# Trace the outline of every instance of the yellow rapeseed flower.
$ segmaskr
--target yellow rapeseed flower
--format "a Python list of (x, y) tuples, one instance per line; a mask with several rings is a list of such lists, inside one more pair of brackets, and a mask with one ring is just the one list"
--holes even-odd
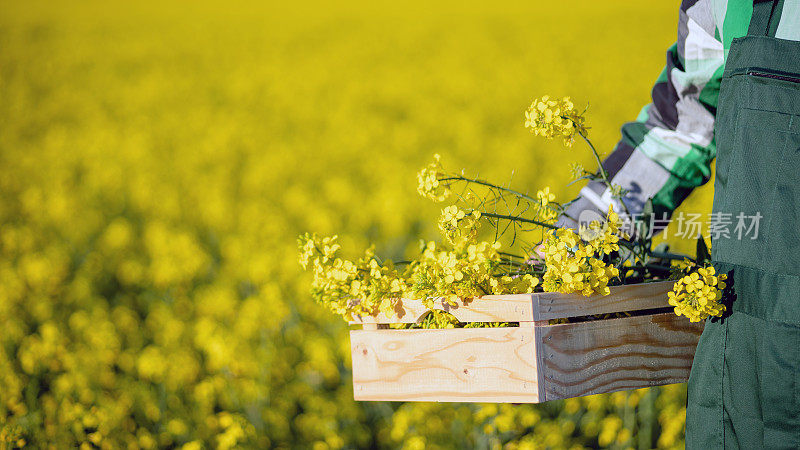
[(587, 135), (584, 113), (576, 111), (573, 103), (569, 96), (561, 99), (553, 99), (546, 95), (533, 101), (525, 113), (525, 125), (533, 134), (550, 139), (557, 137), (563, 138), (566, 146), (573, 146), (575, 134)]
[(610, 279), (619, 275), (618, 269), (612, 265), (604, 263), (600, 258), (611, 251), (618, 249), (618, 228), (616, 215), (611, 207), (607, 216), (609, 220), (604, 226), (597, 223), (592, 226), (593, 234), (580, 236), (571, 229), (559, 229), (553, 234), (548, 235), (544, 243), (546, 272), (543, 278), (543, 287), (544, 291), (567, 293), (579, 292), (587, 296), (595, 294), (606, 295), (610, 293), (608, 286)]
[(446, 176), (441, 165), (439, 154), (434, 154), (434, 161), (419, 171), (417, 175), (418, 183), (417, 189), (419, 194), (434, 201), (439, 202), (446, 200), (450, 194), (450, 189), (446, 184), (442, 184), (440, 180)]
[(537, 192), (537, 197), (541, 203), (542, 206), (546, 206), (555, 199), (555, 195), (550, 192), (550, 187), (545, 187), (545, 188)]
[(723, 274), (716, 274), (713, 266), (707, 265), (696, 270), (678, 280), (673, 287), (673, 291), (668, 293), (669, 304), (673, 306), (677, 315), (684, 315), (692, 322), (697, 322), (710, 317), (718, 317), (727, 309), (720, 301), (722, 297), (722, 292), (725, 288), (727, 276)]

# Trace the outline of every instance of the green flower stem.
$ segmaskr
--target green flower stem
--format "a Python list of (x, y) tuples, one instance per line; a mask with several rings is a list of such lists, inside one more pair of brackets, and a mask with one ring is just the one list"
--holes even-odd
[(667, 266), (660, 265), (654, 264), (646, 264), (645, 267), (650, 270), (660, 271), (667, 272), (671, 271), (671, 267)]
[(601, 176), (606, 184), (610, 187), (610, 182), (607, 171), (603, 167), (598, 153), (596, 149), (588, 138), (585, 134), (579, 131), (577, 134), (585, 141), (590, 148), (595, 159), (598, 165), (599, 171)]
[(634, 242), (623, 239), (620, 239), (617, 243), (619, 246), (624, 247), (630, 251), (636, 260), (637, 260), (644, 265), (645, 257), (651, 253), (641, 245)]
[(642, 245), (624, 239), (620, 239), (617, 244), (628, 249), (639, 261), (643, 263), (647, 252), (642, 252)]
[(643, 265), (636, 265), (628, 267), (619, 267), (621, 274), (624, 268), (625, 271), (632, 271), (638, 273), (645, 271), (670, 272), (671, 267), (667, 266), (652, 264), (645, 264)]
[(665, 252), (653, 252), (648, 252), (649, 255), (657, 258), (673, 260), (683, 260), (687, 258), (692, 259), (690, 256)]
[[(577, 134), (585, 141), (590, 148), (595, 159), (598, 165), (599, 172), (604, 182), (609, 189), (612, 187), (610, 180), (608, 176), (608, 172), (604, 168), (600, 159), (599, 154), (594, 146), (588, 138), (580, 130)], [(632, 218), (633, 216), (628, 209), (621, 197), (617, 196), (613, 196), (618, 199), (624, 210), (627, 215)]]
[(525, 267), (529, 266), (528, 265), (522, 262), (513, 260), (511, 259), (502, 259), (498, 262), (501, 264), (512, 266)]
[(528, 259), (522, 256), (506, 252), (505, 252), (499, 251), (501, 252), (497, 252), (501, 255), (506, 256), (513, 258), (516, 258), (522, 260)]
[(514, 221), (533, 224), (546, 228), (555, 230), (560, 228), (557, 226), (543, 222), (538, 221), (517, 216), (512, 216), (481, 211), (481, 217), (489, 217)]
[(536, 272), (530, 271), (532, 272), (512, 272), (496, 273), (492, 275), (496, 277), (509, 276), (522, 276), (526, 275), (543, 276), (544, 272)]
[(524, 199), (536, 203), (540, 201), (528, 195), (511, 189), (496, 185), (487, 181), (482, 180), (478, 179), (472, 179), (461, 176), (450, 176), (452, 177), (442, 178), (438, 181), (464, 181), (500, 190), (517, 196)]

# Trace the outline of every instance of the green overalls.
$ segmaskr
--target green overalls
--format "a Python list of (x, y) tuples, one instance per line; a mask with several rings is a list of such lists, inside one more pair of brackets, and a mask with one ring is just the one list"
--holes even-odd
[(723, 297), (729, 311), (721, 318), (708, 320), (698, 346), (689, 381), (686, 434), (687, 449), (740, 448), (800, 448), (800, 42), (773, 38), (777, 24), (772, 10), (780, 11), (781, 1), (756, 2), (747, 36), (733, 39), (721, 83), (716, 123), (717, 155), (713, 212), (718, 219), (730, 223), (729, 233), (712, 236), (712, 258), (718, 273), (728, 273), (730, 285)]

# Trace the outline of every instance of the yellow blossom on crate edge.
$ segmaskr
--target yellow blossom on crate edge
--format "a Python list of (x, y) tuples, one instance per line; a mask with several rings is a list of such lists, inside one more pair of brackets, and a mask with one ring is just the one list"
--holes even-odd
[(713, 266), (702, 267), (678, 280), (673, 287), (673, 291), (668, 293), (669, 304), (674, 307), (675, 314), (686, 316), (692, 322), (698, 322), (709, 317), (717, 317), (723, 314), (726, 308), (720, 301), (722, 297), (722, 291), (726, 286), (727, 274), (716, 274)]

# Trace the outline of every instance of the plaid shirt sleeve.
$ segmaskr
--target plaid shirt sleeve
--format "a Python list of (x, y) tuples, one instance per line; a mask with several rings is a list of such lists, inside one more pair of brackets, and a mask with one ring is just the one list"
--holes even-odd
[[(713, 0), (683, 0), (680, 9), (677, 43), (667, 50), (667, 63), (652, 91), (652, 102), (643, 108), (635, 121), (622, 126), (622, 137), (615, 149), (603, 162), (612, 184), (620, 186), (627, 191), (623, 201), (632, 215), (639, 213), (648, 199), (652, 198), (656, 218), (669, 217), (692, 190), (708, 181), (711, 171), (710, 165), (715, 156), (714, 126), (719, 87), (724, 64), (724, 52), (717, 28)], [(604, 182), (593, 181), (586, 185), (558, 222), (560, 226), (576, 228), (585, 210), (604, 215), (610, 203), (616, 203)], [(622, 213), (622, 208), (617, 203), (614, 210)]]

